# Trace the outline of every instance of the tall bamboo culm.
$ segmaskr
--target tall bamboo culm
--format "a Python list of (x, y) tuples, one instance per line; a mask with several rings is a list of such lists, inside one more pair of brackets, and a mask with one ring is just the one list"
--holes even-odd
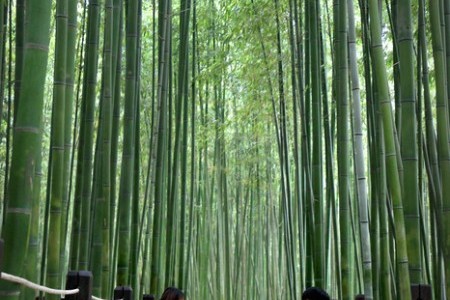
[[(51, 1), (31, 1), (28, 7), (27, 21), (25, 27), (26, 36), (24, 41), (25, 47), (23, 55), (24, 66), (22, 74), (20, 99), (22, 109), (16, 108), (16, 119), (14, 129), (13, 152), (11, 160), (11, 168), (8, 186), (8, 198), (2, 230), (2, 237), (8, 246), (5, 250), (3, 271), (20, 275), (23, 275), (23, 266), (26, 259), (26, 252), (29, 242), (28, 238), (31, 228), (31, 222), (32, 207), (38, 200), (37, 195), (34, 191), (34, 181), (40, 177), (35, 177), (41, 155), (41, 142), (45, 75), (47, 71), (48, 48), (50, 35)], [(0, 285), (0, 294), (2, 298), (8, 300), (19, 299), (19, 286), (2, 281)]]
[(402, 199), (400, 176), (398, 172), (398, 159), (397, 155), (392, 110), (390, 100), (389, 90), (381, 38), (381, 28), (377, 1), (370, 0), (369, 5), (370, 16), (371, 46), (371, 57), (373, 62), (375, 87), (376, 90), (377, 100), (381, 114), (384, 134), (384, 141), (386, 153), (386, 167), (388, 187), (392, 199), (395, 221), (396, 247), (397, 280), (398, 286), (398, 294), (401, 299), (410, 299), (411, 295), (406, 238)]

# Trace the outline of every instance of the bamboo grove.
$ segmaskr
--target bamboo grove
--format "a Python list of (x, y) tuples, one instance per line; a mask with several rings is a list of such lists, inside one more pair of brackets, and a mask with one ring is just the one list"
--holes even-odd
[[(411, 299), (411, 284), (431, 284), (434, 300), (450, 296), (450, 0), (106, 0), (0, 0), (0, 132), (1, 236), (5, 242), (4, 271), (53, 288), (63, 287), (67, 270), (92, 270), (94, 295), (108, 300), (115, 285), (130, 285), (138, 296), (148, 292), (159, 295), (167, 285), (181, 287), (189, 299), (299, 299), (305, 287), (318, 286), (328, 291), (333, 299), (353, 299), (359, 293), (370, 299)], [(35, 292), (0, 280), (0, 299), (35, 299)]]

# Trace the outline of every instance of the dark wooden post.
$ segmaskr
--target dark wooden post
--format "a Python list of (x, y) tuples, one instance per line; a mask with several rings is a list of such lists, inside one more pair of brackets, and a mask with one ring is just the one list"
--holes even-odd
[(129, 287), (121, 286), (114, 288), (114, 299), (132, 300), (132, 289)]
[(71, 295), (65, 295), (65, 300), (91, 300), (92, 296), (92, 273), (89, 271), (69, 271), (67, 275), (66, 290), (70, 290), (78, 288), (80, 293)]
[(432, 292), (431, 287), (430, 285), (418, 284), (412, 284), (411, 286), (411, 290), (412, 300), (431, 300)]

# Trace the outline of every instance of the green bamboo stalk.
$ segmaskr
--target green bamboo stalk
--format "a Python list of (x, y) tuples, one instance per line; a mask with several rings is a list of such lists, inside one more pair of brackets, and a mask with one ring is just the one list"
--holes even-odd
[(348, 86), (348, 64), (347, 60), (348, 52), (348, 43), (347, 20), (348, 16), (347, 1), (343, 0), (333, 7), (337, 9), (336, 32), (337, 36), (336, 45), (336, 56), (337, 96), (337, 140), (338, 162), (339, 203), (340, 242), (341, 252), (342, 299), (351, 299), (353, 296), (354, 279), (353, 274), (353, 253), (351, 237), (351, 221), (349, 181), (350, 173), (349, 148), (349, 129), (348, 125), (349, 121)]
[[(0, 26), (2, 26), (0, 35), (2, 44), (0, 44), (2, 48), (1, 50), (2, 58), (0, 62), (1, 64), (0, 71), (0, 99), (3, 99), (0, 102), (0, 122), (8, 121), (3, 114), (7, 114), (8, 110), (8, 106), (4, 109), (5, 100), (10, 91), (10, 87), (5, 88), (5, 83), (8, 77), (9, 73), (7, 71), (9, 67), (12, 63), (7, 60), (10, 50), (9, 52), (7, 48), (12, 42), (8, 40), (10, 35), (7, 24), (11, 22), (7, 19), (10, 13), (8, 2), (1, 3), (3, 6), (0, 10), (2, 10), (2, 13)], [(5, 206), (5, 202), (3, 199), (0, 203), (0, 232), (1, 230), (1, 226), (3, 222), (3, 214)], [(3, 182), (3, 190), (4, 196), (6, 191), (6, 183), (7, 182)], [(5, 177), (4, 181), (6, 181), (7, 177), (7, 171), (5, 171)], [(5, 160), (9, 157), (7, 153), (5, 155)], [(6, 133), (8, 133), (8, 124), (6, 127)], [(7, 163), (5, 162), (5, 168)]]
[[(72, 232), (71, 230), (70, 241), (69, 268), (73, 270), (77, 269), (79, 257), (79, 248), (81, 228), (81, 198), (75, 195), (73, 201)], [(78, 72), (77, 83), (81, 82), (81, 77), (83, 73), (83, 68), (82, 64), (83, 60), (83, 54), (85, 46), (85, 39), (87, 6), (83, 5), (82, 28), (77, 48), (79, 65), (78, 66)], [(77, 138), (77, 135), (78, 123), (83, 124), (78, 116), (81, 105), (79, 103), (81, 87), (78, 83), (77, 87), (77, 91), (76, 95), (77, 103), (75, 115), (76, 115), (73, 136), (73, 143), (74, 145)], [(80, 167), (81, 163), (78, 159), (77, 163), (75, 188), (79, 188), (79, 184), (81, 184)], [(75, 148), (74, 146), (72, 157), (72, 168), (75, 160)], [(78, 134), (81, 134), (81, 128), (78, 132)]]
[[(175, 238), (172, 234), (176, 225), (173, 218), (175, 217), (174, 210), (177, 206), (179, 177), (181, 156), (182, 154), (181, 149), (182, 143), (181, 139), (182, 131), (182, 119), (183, 111), (188, 109), (184, 105), (185, 92), (187, 89), (188, 80), (187, 76), (189, 52), (188, 53), (189, 41), (189, 29), (190, 7), (190, 1), (182, 0), (180, 3), (181, 10), (180, 23), (180, 39), (179, 56), (178, 81), (175, 112), (175, 131), (172, 167), (172, 177), (168, 200), (167, 218), (168, 222), (166, 230), (167, 241), (166, 246), (166, 253), (172, 253), (172, 249)], [(175, 255), (168, 255), (166, 258), (166, 269), (165, 286), (169, 286), (175, 284), (175, 279), (173, 276), (173, 272), (169, 271), (175, 264), (176, 259)], [(185, 205), (185, 199), (182, 195), (181, 200), (181, 206)], [(183, 219), (184, 213), (184, 209), (181, 212)], [(185, 224), (180, 222), (181, 227)], [(184, 228), (180, 231), (184, 232)], [(179, 250), (184, 252), (184, 249)], [(185, 175), (181, 177), (184, 179)]]
[[(326, 43), (323, 38), (324, 34), (324, 26), (320, 25), (320, 52), (321, 74), (322, 101), (323, 111), (323, 119), (325, 155), (325, 176), (326, 180), (325, 207), (324, 235), (325, 237), (324, 241), (326, 248), (333, 249), (325, 256), (324, 264), (327, 266), (324, 274), (325, 278), (324, 285), (328, 290), (333, 286), (337, 286), (338, 294), (341, 294), (340, 287), (340, 276), (336, 275), (339, 263), (337, 259), (338, 253), (334, 251), (336, 247), (332, 240), (337, 240), (336, 203), (334, 176), (334, 162), (333, 164), (334, 142), (333, 133), (335, 125), (335, 114), (334, 103), (329, 104), (327, 83), (326, 56)], [(333, 49), (329, 16), (328, 1), (325, 3), (329, 42), (331, 49)], [(331, 64), (335, 61), (332, 55)], [(329, 293), (333, 294), (332, 289)], [(332, 251), (335, 253), (333, 257)]]
[[(180, 32), (182, 32), (181, 42), (185, 45), (180, 48), (179, 74), (178, 93), (182, 94), (183, 102), (183, 122), (182, 126), (183, 128), (181, 146), (181, 202), (180, 233), (178, 241), (179, 256), (178, 261), (179, 266), (178, 271), (178, 276), (177, 285), (182, 288), (186, 286), (183, 281), (185, 280), (185, 242), (186, 222), (187, 178), (187, 154), (188, 150), (187, 146), (188, 136), (188, 103), (189, 77), (189, 43), (191, 7), (191, 0), (183, 0), (180, 5), (182, 13), (180, 23)], [(188, 215), (192, 219), (192, 213)]]
[(79, 139), (77, 173), (75, 192), (75, 204), (79, 204), (80, 208), (75, 207), (74, 209), (80, 209), (80, 234), (78, 237), (79, 253), (77, 269), (82, 270), (88, 269), (90, 246), (90, 239), (85, 237), (90, 237), (91, 227), (90, 215), (91, 209), (92, 171), (93, 130), (94, 122), (94, 113), (96, 92), (98, 63), (99, 28), (100, 12), (100, 4), (98, 0), (89, 1), (88, 8), (86, 43), (84, 59), (83, 90), (82, 94), (80, 134)]
[[(23, 68), (24, 55), (25, 31), (25, 10), (25, 0), (18, 0), (16, 3), (15, 36), (15, 61), (14, 84), (14, 107), (13, 124), (15, 124), (18, 111), (18, 105), (20, 100), (20, 96), (22, 80)], [(11, 11), (13, 6), (11, 5)]]
[(325, 270), (324, 265), (324, 239), (323, 234), (324, 220), (323, 211), (324, 213), (322, 174), (322, 144), (321, 93), (320, 66), (320, 44), (319, 40), (320, 6), (320, 1), (310, 1), (310, 7), (311, 11), (310, 24), (311, 81), (312, 121), (312, 166), (311, 170), (313, 189), (314, 231), (315, 236), (314, 241), (313, 259), (314, 265), (314, 284), (319, 287), (323, 287)]
[(141, 108), (143, 107), (141, 103), (141, 56), (142, 49), (141, 45), (142, 19), (142, 2), (140, 1), (138, 5), (137, 45), (136, 64), (136, 77), (137, 77), (135, 86), (136, 92), (136, 118), (134, 127), (135, 133), (135, 150), (133, 189), (133, 198), (132, 233), (131, 246), (133, 250), (131, 253), (131, 266), (129, 274), (131, 285), (138, 295), (140, 294), (139, 287), (139, 280), (138, 267), (139, 267), (142, 245), (140, 238), (145, 224), (143, 216), (141, 218), (141, 223), (139, 219), (139, 212), (145, 210), (143, 206), (140, 205), (140, 187), (141, 181), (140, 179), (143, 174), (141, 174), (142, 169), (141, 166), (143, 163), (140, 155), (141, 151)]
[(156, 173), (154, 169), (156, 156), (154, 147), (155, 143), (154, 135), (157, 130), (157, 126), (155, 126), (156, 113), (155, 104), (156, 100), (155, 98), (156, 82), (155, 78), (156, 70), (156, 28), (156, 9), (155, 0), (152, 0), (152, 14), (153, 18), (152, 27), (152, 65), (151, 94), (152, 96), (150, 134), (148, 162), (147, 175), (144, 196), (144, 204), (143, 219), (144, 217), (144, 213), (147, 218), (147, 224), (145, 229), (145, 233), (142, 268), (142, 273), (140, 285), (140, 296), (146, 291), (150, 291), (150, 279), (148, 270), (150, 266), (150, 245), (151, 239), (150, 234), (152, 223), (152, 208), (150, 199), (153, 194), (150, 190), (151, 180), (155, 177), (151, 177)]
[(134, 170), (132, 203), (133, 207), (131, 231), (131, 246), (133, 250), (130, 257), (131, 267), (129, 272), (130, 284), (137, 294), (140, 295), (139, 284), (139, 271), (138, 269), (142, 252), (142, 243), (141, 238), (143, 230), (145, 227), (144, 213), (145, 209), (145, 203), (142, 207), (140, 204), (140, 186), (141, 182), (140, 178), (144, 175), (141, 173), (143, 162), (140, 154), (142, 150), (141, 147), (141, 107), (142, 109), (141, 99), (142, 95), (141, 90), (141, 47), (142, 13), (142, 2), (139, 2), (138, 6), (137, 43), (136, 66), (136, 81), (135, 85), (136, 93), (136, 100), (135, 111), (136, 117), (134, 127), (135, 132), (134, 163)]
[(374, 74), (374, 79), (376, 83), (377, 99), (381, 113), (384, 133), (384, 140), (386, 152), (386, 165), (388, 186), (392, 199), (394, 209), (395, 221), (396, 248), (397, 266), (397, 275), (400, 299), (410, 299), (411, 297), (406, 239), (401, 192), (400, 178), (397, 167), (397, 159), (393, 120), (388, 86), (386, 69), (381, 39), (381, 28), (378, 10), (376, 0), (369, 1), (371, 41), (371, 53), (373, 62)]
[(288, 293), (293, 300), (297, 294), (296, 288), (295, 271), (295, 262), (292, 223), (292, 206), (291, 201), (292, 197), (290, 188), (288, 150), (287, 123), (286, 105), (285, 98), (284, 75), (282, 59), (281, 31), (279, 18), (280, 10), (280, 5), (278, 0), (275, 0), (276, 20), (277, 29), (278, 81), (279, 96), (280, 118), (280, 147), (279, 151), (281, 174), (281, 195), (282, 206), (280, 213), (282, 214), (284, 234), (284, 245), (286, 257), (286, 264), (288, 280)]
[[(305, 258), (306, 262), (305, 281), (306, 286), (313, 286), (313, 259), (314, 261), (313, 250), (313, 235), (306, 234), (306, 232), (314, 232), (314, 213), (313, 200), (315, 199), (314, 192), (312, 172), (311, 135), (311, 126), (307, 125), (311, 122), (310, 114), (311, 116), (311, 56), (311, 23), (312, 13), (309, 13), (305, 25), (305, 85), (300, 87), (301, 93), (305, 92), (304, 101), (301, 101), (299, 106), (300, 110), (300, 116), (302, 121), (302, 156), (303, 160), (302, 164), (304, 169), (305, 183), (304, 193), (305, 211), (305, 227), (304, 231), (305, 237)], [(305, 1), (305, 11), (311, 11), (312, 1)]]
[[(7, 92), (8, 90), (7, 102), (6, 123), (6, 141), (5, 146), (6, 150), (5, 159), (5, 174), (3, 186), (3, 198), (7, 199), (9, 176), (10, 155), (11, 133), (11, 124), (12, 96), (13, 92), (12, 91), (11, 85), (8, 85)], [(12, 61), (13, 63), (12, 54), (12, 17), (12, 5), (8, 5), (8, 23), (9, 27), (8, 34), (8, 69), (8, 80), (11, 81), (13, 76), (12, 75)], [(2, 223), (0, 224), (3, 228), (5, 212), (6, 210), (6, 201), (3, 201), (2, 206)], [(6, 60), (6, 54), (5, 57)]]
[[(20, 276), (23, 275), (23, 268), (29, 243), (29, 236), (31, 228), (32, 206), (37, 202), (34, 181), (37, 164), (41, 155), (40, 150), (44, 92), (44, 86), (48, 55), (49, 31), (51, 12), (51, 1), (33, 1), (29, 3), (25, 31), (27, 32), (25, 41), (23, 79), (21, 87), (20, 102), (23, 108), (18, 110), (14, 131), (14, 150), (12, 156), (11, 169), (8, 192), (9, 199), (6, 208), (2, 236), (7, 246), (4, 253), (4, 262), (3, 271)], [(19, 299), (20, 287), (1, 280), (0, 285), (0, 294), (4, 300)]]
[[(442, 17), (441, 15), (442, 29), (442, 40), (444, 41), (445, 55), (445, 61), (449, 61), (450, 59), (450, 1), (445, 0), (441, 0), (441, 11)], [(445, 72), (448, 79), (450, 76), (450, 68), (447, 64)], [(449, 94), (450, 96), (450, 88), (447, 84), (447, 98)], [(450, 100), (448, 97), (446, 101), (447, 103), (447, 107), (449, 106)], [(448, 117), (450, 118), (450, 111)]]
[[(192, 46), (191, 79), (192, 77), (191, 86), (190, 130), (190, 142), (191, 146), (190, 161), (191, 166), (190, 175), (190, 187), (189, 196), (190, 200), (189, 207), (189, 225), (188, 230), (187, 251), (186, 260), (180, 260), (180, 263), (187, 265), (184, 269), (184, 274), (182, 274), (183, 278), (179, 280), (181, 287), (186, 286), (190, 286), (190, 277), (189, 275), (194, 273), (189, 262), (191, 256), (193, 245), (192, 238), (193, 240), (193, 228), (196, 215), (194, 215), (194, 210), (196, 182), (196, 175), (197, 171), (196, 167), (196, 152), (197, 146), (195, 138), (196, 134), (196, 104), (197, 94), (196, 75), (197, 45), (198, 41), (197, 34), (197, 0), (193, 0), (192, 5), (192, 20), (193, 25), (192, 28)], [(185, 124), (185, 131), (187, 131), (188, 124)], [(185, 132), (185, 137), (187, 140), (187, 132)], [(189, 97), (185, 97), (186, 103)]]
[(141, 167), (140, 154), (141, 148), (140, 144), (141, 140), (139, 135), (140, 131), (140, 96), (138, 92), (139, 90), (139, 78), (136, 87), (137, 96), (136, 103), (135, 145), (134, 149), (135, 155), (133, 170), (134, 174), (133, 183), (132, 208), (131, 240), (130, 243), (131, 244), (130, 259), (129, 279), (130, 285), (137, 294), (139, 294), (139, 289), (138, 284), (139, 280), (138, 275), (138, 267), (141, 247), (139, 239), (140, 233), (140, 228), (144, 228), (144, 222), (140, 222), (139, 217), (141, 211), (143, 211), (139, 204), (140, 200), (140, 194), (139, 190), (140, 186), (140, 175)]
[[(398, 34), (398, 30), (397, 26), (398, 20), (397, 14), (398, 15), (399, 0), (391, 0), (390, 3), (385, 0), (386, 8), (387, 15), (389, 20), (389, 25), (391, 29), (392, 35), (393, 57), (393, 62), (392, 66), (393, 72), (394, 92), (395, 112), (395, 123), (396, 129), (401, 136), (402, 129), (402, 118), (403, 114), (401, 96), (400, 82), (401, 76), (400, 77), (399, 54), (399, 46), (397, 34)], [(379, 1), (380, 5), (379, 9), (380, 13), (380, 18), (382, 18), (383, 11), (382, 8), (382, 1)]]
[(161, 215), (163, 210), (164, 200), (164, 171), (166, 167), (166, 154), (167, 150), (166, 146), (167, 130), (166, 118), (167, 110), (167, 91), (169, 64), (167, 56), (169, 45), (171, 22), (170, 14), (171, 10), (171, 1), (160, 1), (158, 3), (158, 33), (159, 37), (158, 46), (158, 69), (157, 92), (157, 102), (158, 107), (155, 120), (155, 126), (159, 129), (153, 133), (157, 135), (157, 141), (155, 138), (156, 149), (155, 153), (156, 157), (155, 164), (154, 182), (154, 209), (152, 245), (151, 253), (152, 257), (151, 267), (150, 288), (151, 292), (157, 293), (161, 284), (159, 279), (160, 273), (161, 245), (161, 225), (162, 219)]
[(427, 171), (430, 184), (430, 200), (431, 212), (433, 216), (431, 223), (432, 243), (434, 245), (434, 251), (432, 259), (433, 263), (433, 289), (436, 299), (440, 299), (443, 292), (442, 285), (442, 267), (440, 262), (443, 258), (442, 253), (443, 232), (442, 225), (442, 184), (439, 169), (438, 156), (436, 138), (436, 133), (433, 122), (430, 88), (429, 79), (428, 63), (427, 40), (425, 26), (425, 2), (422, 0), (419, 3), (419, 34), (420, 50), (422, 58), (422, 73), (421, 75), (423, 87), (425, 113), (426, 145), (428, 155), (425, 155), (425, 160), (429, 161)]
[[(294, 26), (294, 35), (296, 46), (296, 57), (297, 61), (295, 65), (296, 69), (298, 85), (298, 103), (296, 102), (298, 109), (293, 111), (298, 112), (300, 118), (303, 114), (303, 108), (305, 95), (304, 86), (304, 76), (305, 78), (304, 69), (304, 49), (302, 37), (303, 31), (303, 20), (301, 12), (301, 6), (294, 2), (293, 4), (294, 10), (294, 22), (296, 26)], [(299, 189), (298, 194), (299, 199), (298, 208), (298, 236), (300, 257), (300, 269), (303, 269), (306, 264), (304, 257), (305, 257), (305, 240), (304, 236), (305, 220), (304, 213), (305, 209), (304, 204), (304, 197), (305, 193), (303, 192), (304, 182), (303, 176), (304, 178), (302, 162), (304, 154), (304, 149), (302, 141), (305, 128), (300, 123), (300, 141), (296, 142), (301, 144), (299, 149), (294, 153), (298, 153), (300, 161), (298, 162), (299, 166), (298, 174), (300, 180), (297, 184)], [(302, 290), (304, 285), (304, 272), (300, 272), (300, 290)]]
[(400, 85), (400, 98), (402, 115), (401, 122), (400, 140), (401, 148), (401, 155), (404, 168), (403, 189), (403, 198), (409, 265), (411, 283), (417, 284), (422, 282), (421, 251), (421, 242), (419, 213), (418, 164), (416, 105), (415, 78), (414, 71), (412, 29), (411, 1), (407, 0), (400, 0), (397, 5), (397, 16), (396, 31), (398, 44)]
[[(374, 99), (371, 79), (370, 46), (370, 35), (368, 27), (368, 13), (366, 1), (359, 1), (360, 11), (360, 15), (362, 16), (363, 48), (364, 70), (364, 79), (366, 95), (367, 126), (370, 162), (369, 169), (371, 170), (370, 181), (370, 186), (379, 186), (381, 178), (381, 167), (385, 166), (380, 164), (377, 153), (378, 142), (377, 129), (374, 104)], [(379, 295), (380, 245), (380, 205), (381, 205), (379, 189), (371, 188), (371, 222), (370, 226), (371, 238), (372, 280), (373, 298), (378, 299)]]
[[(34, 282), (39, 282), (40, 272), (40, 268), (38, 256), (39, 256), (40, 244), (40, 238), (39, 234), (40, 230), (40, 207), (41, 189), (42, 167), (42, 159), (43, 158), (39, 157), (36, 162), (36, 168), (35, 172), (34, 185), (35, 199), (40, 201), (35, 201), (32, 205), (31, 228), (30, 232), (28, 248), (27, 253), (27, 257), (24, 268), (24, 277)], [(26, 300), (27, 299), (32, 299), (36, 297), (36, 291), (30, 289), (26, 289), (22, 287), (22, 290), (20, 295), (20, 299)]]
[(104, 26), (103, 49), (102, 80), (102, 87), (100, 99), (100, 117), (98, 129), (98, 146), (97, 144), (95, 171), (96, 176), (95, 200), (95, 214), (92, 223), (92, 236), (93, 242), (91, 250), (91, 254), (92, 270), (94, 275), (93, 288), (94, 295), (100, 295), (104, 298), (108, 298), (111, 292), (110, 281), (110, 227), (110, 172), (111, 134), (112, 118), (113, 70), (112, 66), (113, 20), (113, 0), (108, 0), (104, 2)]
[(384, 130), (381, 118), (380, 111), (376, 113), (377, 132), (378, 142), (377, 140), (379, 163), (380, 174), (378, 183), (379, 185), (379, 220), (380, 226), (379, 230), (380, 238), (380, 257), (379, 262), (380, 273), (380, 278), (379, 282), (380, 286), (378, 295), (384, 299), (392, 299), (393, 297), (389, 267), (390, 260), (389, 241), (388, 215), (387, 208), (387, 199), (386, 176), (386, 155), (384, 145)]
[(69, 204), (71, 181), (73, 170), (71, 160), (73, 150), (72, 147), (72, 122), (75, 75), (75, 60), (77, 45), (76, 47), (77, 27), (77, 0), (68, 0), (68, 7), (67, 34), (66, 64), (65, 85), (65, 91), (64, 142), (64, 164), (63, 187), (61, 226), (60, 261), (61, 262), (60, 267), (61, 271), (60, 272), (64, 278), (66, 271), (67, 260), (66, 255), (67, 237), (71, 235), (67, 235), (69, 218)]
[[(442, 208), (438, 208), (442, 211), (443, 222), (444, 240), (443, 248), (445, 261), (449, 261), (450, 257), (450, 221), (448, 217), (450, 204), (450, 186), (443, 183), (450, 181), (450, 161), (448, 117), (448, 111), (446, 83), (447, 79), (446, 74), (444, 69), (446, 64), (444, 54), (444, 45), (442, 39), (442, 35), (440, 23), (440, 8), (439, 1), (429, 1), (429, 10), (431, 22), (433, 53), (435, 69), (436, 91), (436, 108), (437, 130), (437, 148), (439, 163), (440, 174), (442, 185)], [(450, 273), (450, 266), (446, 262), (445, 267), (445, 277), (448, 278)], [(446, 294), (450, 295), (450, 281), (444, 280), (446, 283)]]
[(4, 89), (5, 85), (6, 71), (6, 52), (7, 32), (8, 2), (3, 0), (4, 1), (0, 1), (0, 58), (1, 56), (0, 65), (0, 100), (1, 98), (0, 105), (0, 124), (3, 119), (3, 103), (4, 95), (6, 94)]
[[(56, 15), (56, 33), (55, 56), (53, 98), (52, 121), (51, 146), (51, 159), (49, 171), (51, 183), (50, 206), (49, 234), (47, 244), (47, 259), (46, 284), (53, 288), (57, 288), (61, 286), (62, 278), (60, 271), (60, 257), (62, 222), (62, 203), (64, 183), (63, 184), (64, 168), (65, 116), (66, 75), (67, 53), (68, 11), (68, 0), (60, 0), (57, 2)], [(54, 295), (48, 295), (49, 299), (54, 300), (58, 298)]]
[(119, 246), (117, 272), (117, 283), (120, 285), (125, 285), (129, 283), (129, 276), (128, 278), (131, 241), (131, 223), (132, 195), (133, 171), (134, 151), (136, 102), (137, 58), (138, 50), (137, 45), (138, 19), (139, 1), (133, 0), (128, 3), (128, 7), (126, 13), (126, 70), (125, 99), (124, 117), (123, 138), (123, 145), (121, 173), (119, 197), (119, 229), (121, 233), (118, 240)]
[(367, 182), (365, 166), (365, 160), (363, 146), (363, 133), (361, 117), (360, 91), (356, 50), (356, 39), (354, 11), (353, 1), (349, 0), (347, 3), (348, 15), (348, 37), (350, 58), (352, 101), (353, 99), (353, 126), (354, 130), (353, 135), (354, 142), (353, 144), (354, 150), (355, 166), (357, 185), (357, 195), (359, 207), (360, 239), (362, 255), (364, 284), (364, 294), (367, 299), (373, 299), (372, 284), (372, 260), (368, 210), (368, 199)]
[[(293, 242), (294, 253), (299, 245), (299, 252), (303, 246), (303, 241), (299, 239), (297, 244), (295, 237), (301, 236), (299, 232), (303, 226), (299, 224), (303, 223), (303, 211), (301, 197), (300, 174), (301, 170), (300, 165), (300, 158), (298, 113), (299, 89), (300, 85), (299, 82), (300, 78), (297, 78), (297, 74), (300, 69), (296, 62), (298, 53), (296, 48), (297, 44), (296, 37), (297, 39), (297, 26), (294, 27), (294, 8), (295, 4), (293, 1), (289, 1), (289, 38), (291, 66), (292, 101), (293, 119), (294, 126), (293, 135), (293, 146), (294, 168), (294, 187), (293, 204), (292, 209), (293, 211), (294, 233), (292, 238)], [(303, 264), (302, 258), (299, 261), (301, 271)], [(300, 290), (302, 290), (303, 284), (300, 279)], [(299, 274), (297, 267), (294, 273)], [(258, 189), (256, 193), (260, 193)]]
[(116, 281), (117, 254), (118, 244), (117, 240), (118, 232), (118, 201), (116, 196), (117, 178), (118, 145), (119, 141), (119, 135), (121, 112), (121, 78), (122, 72), (121, 68), (122, 64), (122, 47), (123, 25), (123, 15), (122, 0), (114, 0), (114, 9), (113, 50), (112, 56), (113, 62), (114, 77), (113, 88), (114, 86), (113, 95), (114, 100), (113, 111), (113, 116), (111, 140), (111, 163), (110, 204), (110, 215), (112, 227), (111, 230), (110, 243), (112, 251), (111, 252), (110, 268), (112, 273), (110, 286), (114, 286)]
[[(225, 293), (226, 297), (230, 299), (233, 288), (231, 279), (232, 269), (232, 263), (231, 252), (232, 248), (231, 243), (230, 225), (231, 221), (230, 210), (230, 202), (228, 188), (228, 182), (226, 169), (228, 165), (226, 153), (227, 149), (225, 142), (225, 133), (224, 126), (221, 126), (219, 143), (220, 155), (218, 155), (221, 161), (219, 171), (220, 169), (220, 198), (222, 202), (223, 210), (223, 216), (224, 220), (223, 223), (225, 240), (223, 248), (225, 252)], [(225, 88), (220, 84), (220, 102), (221, 100), (220, 109), (220, 123), (225, 125)], [(229, 50), (229, 44), (224, 48)], [(223, 72), (221, 76), (224, 76)]]

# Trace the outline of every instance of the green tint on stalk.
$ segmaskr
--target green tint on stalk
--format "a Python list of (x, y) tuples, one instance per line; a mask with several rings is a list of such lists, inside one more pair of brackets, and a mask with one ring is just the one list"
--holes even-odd
[[(381, 114), (384, 134), (384, 141), (386, 153), (386, 168), (388, 187), (389, 192), (392, 198), (392, 203), (394, 212), (396, 244), (396, 256), (398, 288), (397, 293), (401, 299), (410, 299), (411, 295), (408, 264), (407, 245), (402, 200), (402, 195), (400, 179), (398, 171), (398, 161), (395, 138), (392, 108), (391, 107), (386, 68), (381, 38), (381, 27), (378, 9), (378, 4), (376, 0), (370, 0), (369, 4), (371, 40), (371, 53), (373, 68), (373, 73), (377, 100)], [(381, 205), (383, 205), (383, 199), (381, 199)]]
[(125, 32), (126, 34), (126, 70), (124, 118), (123, 135), (123, 146), (119, 198), (119, 207), (118, 220), (119, 231), (118, 250), (117, 273), (117, 285), (125, 285), (129, 284), (129, 270), (131, 243), (131, 229), (133, 182), (134, 150), (136, 110), (136, 103), (137, 59), (138, 50), (137, 43), (139, 0), (132, 0), (127, 3)]
[[(23, 54), (24, 67), (23, 69), (20, 98), (21, 108), (17, 107), (14, 131), (13, 147), (10, 176), (8, 187), (8, 198), (2, 231), (2, 237), (7, 245), (4, 250), (3, 265), (2, 271), (20, 276), (23, 275), (23, 267), (26, 260), (26, 253), (28, 249), (32, 218), (32, 209), (39, 200), (38, 196), (34, 189), (37, 185), (33, 181), (41, 179), (36, 174), (40, 168), (42, 124), (44, 97), (44, 86), (47, 69), (48, 48), (50, 35), (51, 1), (45, 0), (41, 1), (29, 1), (28, 6), (27, 21), (25, 27), (26, 37), (24, 41), (25, 47)], [(20, 295), (20, 286), (4, 281), (0, 281), (0, 298), (7, 300), (18, 300)]]

